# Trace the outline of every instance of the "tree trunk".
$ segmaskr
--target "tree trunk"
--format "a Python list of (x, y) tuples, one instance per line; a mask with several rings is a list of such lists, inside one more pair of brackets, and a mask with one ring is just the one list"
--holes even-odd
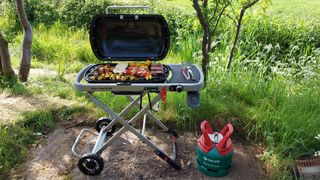
[(0, 76), (3, 75), (2, 65), (1, 56), (1, 52), (0, 54)]
[(209, 33), (208, 31), (204, 31), (202, 43), (202, 57), (203, 55), (202, 62), (202, 70), (204, 74), (204, 78), (205, 86), (208, 78), (208, 66), (210, 59), (210, 57), (208, 51), (209, 45), (210, 47), (208, 40), (208, 33)]
[(1, 32), (0, 33), (0, 60), (1, 68), (3, 75), (7, 77), (11, 77), (15, 76), (15, 73), (12, 68), (11, 63), (9, 51), (8, 47), (8, 43), (4, 38)]
[(246, 10), (251, 7), (259, 1), (260, 0), (256, 0), (252, 2), (245, 5), (243, 5), (243, 7), (241, 9), (237, 24), (236, 34), (231, 48), (228, 60), (228, 63), (226, 68), (229, 69), (230, 69), (233, 58), (234, 49), (235, 49), (237, 41), (238, 41), (238, 39), (240, 32), (242, 20)]
[[(211, 43), (210, 30), (209, 24), (206, 22), (204, 14), (199, 5), (198, 0), (193, 0), (193, 6), (196, 11), (197, 15), (203, 30), (202, 45), (202, 63), (201, 63), (203, 74), (204, 72), (204, 80), (206, 86), (206, 81), (208, 77), (208, 65), (210, 60), (209, 51)], [(205, 1), (203, 1), (203, 8), (206, 8), (207, 6), (207, 2)]]
[(19, 80), (22, 82), (26, 82), (28, 78), (29, 73), (31, 64), (31, 56), (32, 36), (32, 28), (26, 16), (24, 7), (23, 0), (16, 0), (16, 5), (19, 18), (21, 26), (23, 27), (23, 31), (24, 37), (22, 44), (22, 53), (20, 63), (19, 76)]
[(234, 40), (230, 51), (228, 60), (227, 69), (229, 69), (231, 65), (233, 57), (233, 53), (236, 46), (237, 41), (240, 33), (241, 24), (243, 17), (244, 14), (246, 9), (244, 8), (246, 7), (242, 7), (239, 18), (237, 24), (236, 30), (236, 34)]

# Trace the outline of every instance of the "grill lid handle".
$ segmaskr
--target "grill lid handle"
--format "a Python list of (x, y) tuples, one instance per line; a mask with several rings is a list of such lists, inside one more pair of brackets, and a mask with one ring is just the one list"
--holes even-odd
[(110, 12), (110, 10), (121, 9), (145, 9), (149, 10), (150, 15), (151, 14), (153, 13), (152, 9), (148, 6), (108, 6), (106, 9), (106, 14), (109, 14)]

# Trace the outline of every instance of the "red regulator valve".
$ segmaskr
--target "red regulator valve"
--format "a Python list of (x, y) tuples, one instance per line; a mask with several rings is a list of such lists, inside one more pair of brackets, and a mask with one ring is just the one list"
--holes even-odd
[(167, 92), (165, 87), (162, 87), (161, 90), (160, 95), (161, 93), (161, 101), (164, 103), (166, 103)]

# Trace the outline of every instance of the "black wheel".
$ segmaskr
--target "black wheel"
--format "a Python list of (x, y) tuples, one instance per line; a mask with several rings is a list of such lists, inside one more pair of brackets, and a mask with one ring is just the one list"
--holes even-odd
[(92, 176), (97, 175), (102, 171), (104, 166), (104, 162), (102, 158), (99, 156), (95, 154), (87, 154), (89, 155), (84, 155), (78, 162), (78, 167), (81, 172), (86, 175)]
[[(104, 117), (103, 117), (99, 119), (98, 119), (95, 124), (95, 129), (98, 131), (96, 132), (100, 132), (100, 131), (103, 127), (108, 125), (112, 120)], [(115, 126), (112, 126), (110, 130), (107, 133), (108, 136), (112, 135), (115, 131), (116, 130)]]

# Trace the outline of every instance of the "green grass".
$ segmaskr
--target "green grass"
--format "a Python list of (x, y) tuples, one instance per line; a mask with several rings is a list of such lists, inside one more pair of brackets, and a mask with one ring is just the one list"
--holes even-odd
[(320, 14), (320, 10), (319, 12), (320, 6), (320, 1), (316, 0), (289, 0), (291, 1), (285, 0), (273, 0), (272, 4), (268, 13), (268, 14), (276, 16), (281, 18), (285, 21), (292, 21), (290, 22), (299, 21), (297, 22), (306, 21), (314, 21), (312, 22), (319, 24), (320, 22), (320, 18), (319, 20)]
[(5, 22), (5, 18), (2, 16), (0, 16), (0, 27), (3, 26), (4, 22)]
[[(70, 29), (65, 25), (57, 22), (48, 28), (41, 24), (36, 27), (34, 27), (33, 31), (34, 35), (33, 39), (32, 50), (32, 67), (49, 67), (53, 69), (57, 70), (59, 75), (62, 76), (67, 73), (79, 71), (83, 64), (84, 63), (92, 62), (96, 60), (91, 50), (88, 36), (86, 31), (82, 30), (74, 30)], [(22, 34), (19, 34), (15, 39), (15, 43), (11, 45), (10, 51), (11, 51), (13, 55), (12, 58), (13, 64), (16, 68), (19, 64), (20, 51), (20, 45), (22, 38)]]
[(11, 94), (16, 95), (28, 95), (29, 93), (24, 85), (19, 82), (16, 76), (11, 78), (6, 77), (2, 76), (0, 76), (0, 89), (1, 91), (5, 91)]

